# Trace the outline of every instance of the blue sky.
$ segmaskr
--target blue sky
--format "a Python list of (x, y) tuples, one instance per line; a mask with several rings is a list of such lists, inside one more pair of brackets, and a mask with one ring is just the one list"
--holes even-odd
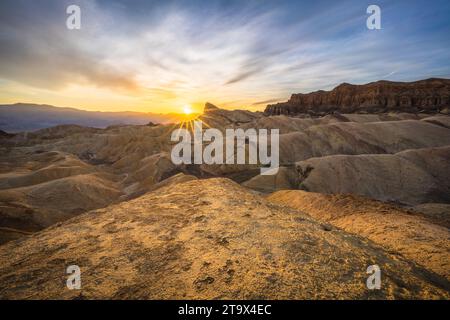
[[(0, 5), (0, 103), (25, 102), (45, 103), (94, 110), (126, 110), (164, 112), (176, 111), (188, 104), (198, 109), (206, 100), (228, 108), (263, 109), (267, 103), (285, 100), (293, 93), (332, 88), (341, 82), (365, 83), (382, 79), (398, 81), (409, 81), (432, 77), (450, 78), (450, 1), (190, 1), (115, 1), (107, 0), (61, 1), (1, 0)], [(81, 30), (68, 30), (65, 26), (66, 8), (71, 3), (81, 7)], [(367, 8), (371, 3), (381, 7), (381, 30), (366, 29)]]

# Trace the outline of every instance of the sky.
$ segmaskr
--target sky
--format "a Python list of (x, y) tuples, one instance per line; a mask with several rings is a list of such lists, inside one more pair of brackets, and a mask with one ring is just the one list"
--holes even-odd
[[(328, 90), (343, 82), (361, 84), (379, 80), (410, 81), (433, 77), (450, 78), (450, 0), (386, 1), (365, 0), (345, 1), (244, 1), (220, 1), (78, 0), (0, 0), (0, 105), (21, 102), (45, 104), (97, 111), (133, 111), (163, 113), (180, 112), (189, 105), (194, 111), (200, 112), (207, 101), (228, 109), (263, 110), (267, 104), (288, 100), (292, 93), (305, 93), (321, 89)], [(367, 6), (377, 4), (381, 10), (381, 30), (369, 30), (366, 26)], [(72, 3), (81, 8), (81, 30), (68, 30), (66, 7)]]

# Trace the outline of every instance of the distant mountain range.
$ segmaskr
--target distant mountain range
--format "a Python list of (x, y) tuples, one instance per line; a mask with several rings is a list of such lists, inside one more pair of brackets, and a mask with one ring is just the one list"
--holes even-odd
[(10, 133), (24, 131), (32, 131), (53, 126), (71, 124), (90, 127), (103, 128), (113, 125), (143, 125), (150, 122), (157, 123), (167, 123), (179, 121), (181, 115), (175, 114), (161, 114), (133, 112), (109, 112), (87, 111), (71, 108), (56, 107), (49, 105), (45, 105), (19, 103), (10, 105), (0, 105), (0, 130)]

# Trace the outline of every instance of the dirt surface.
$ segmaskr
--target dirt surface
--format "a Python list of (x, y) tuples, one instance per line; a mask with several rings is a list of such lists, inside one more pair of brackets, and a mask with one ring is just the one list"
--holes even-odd
[[(316, 221), (300, 211), (272, 203), (229, 180), (216, 178), (203, 180), (194, 180), (161, 188), (136, 199), (89, 212), (30, 236), (0, 246), (0, 297), (4, 299), (111, 299), (345, 299), (406, 299), (415, 298), (436, 299), (449, 297), (449, 284), (447, 280), (398, 255), (389, 253), (372, 242)], [(371, 291), (366, 288), (366, 267), (377, 263), (382, 271), (382, 289)], [(75, 264), (81, 268), (82, 290), (68, 290), (66, 286), (66, 267)]]
[(329, 223), (350, 233), (357, 234), (378, 244), (390, 252), (397, 253), (450, 280), (450, 232), (436, 217), (428, 218), (420, 214), (394, 206), (360, 196), (339, 194), (331, 195), (308, 192), (297, 190), (277, 191), (266, 198), (275, 203), (282, 204), (300, 210), (320, 221)]

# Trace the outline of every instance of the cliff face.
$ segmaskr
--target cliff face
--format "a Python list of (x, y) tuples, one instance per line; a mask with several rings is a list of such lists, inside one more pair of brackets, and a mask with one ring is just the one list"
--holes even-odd
[(443, 111), (448, 111), (450, 104), (450, 79), (438, 79), (435, 78), (413, 82), (400, 82), (380, 81), (362, 85), (355, 85), (344, 83), (329, 91), (325, 91), (321, 90), (306, 94), (293, 94), (287, 102), (267, 106), (265, 110), (265, 115), (290, 115), (307, 113), (313, 115), (321, 115), (335, 112), (346, 113), (369, 113), (398, 112), (426, 112), (433, 113)]

